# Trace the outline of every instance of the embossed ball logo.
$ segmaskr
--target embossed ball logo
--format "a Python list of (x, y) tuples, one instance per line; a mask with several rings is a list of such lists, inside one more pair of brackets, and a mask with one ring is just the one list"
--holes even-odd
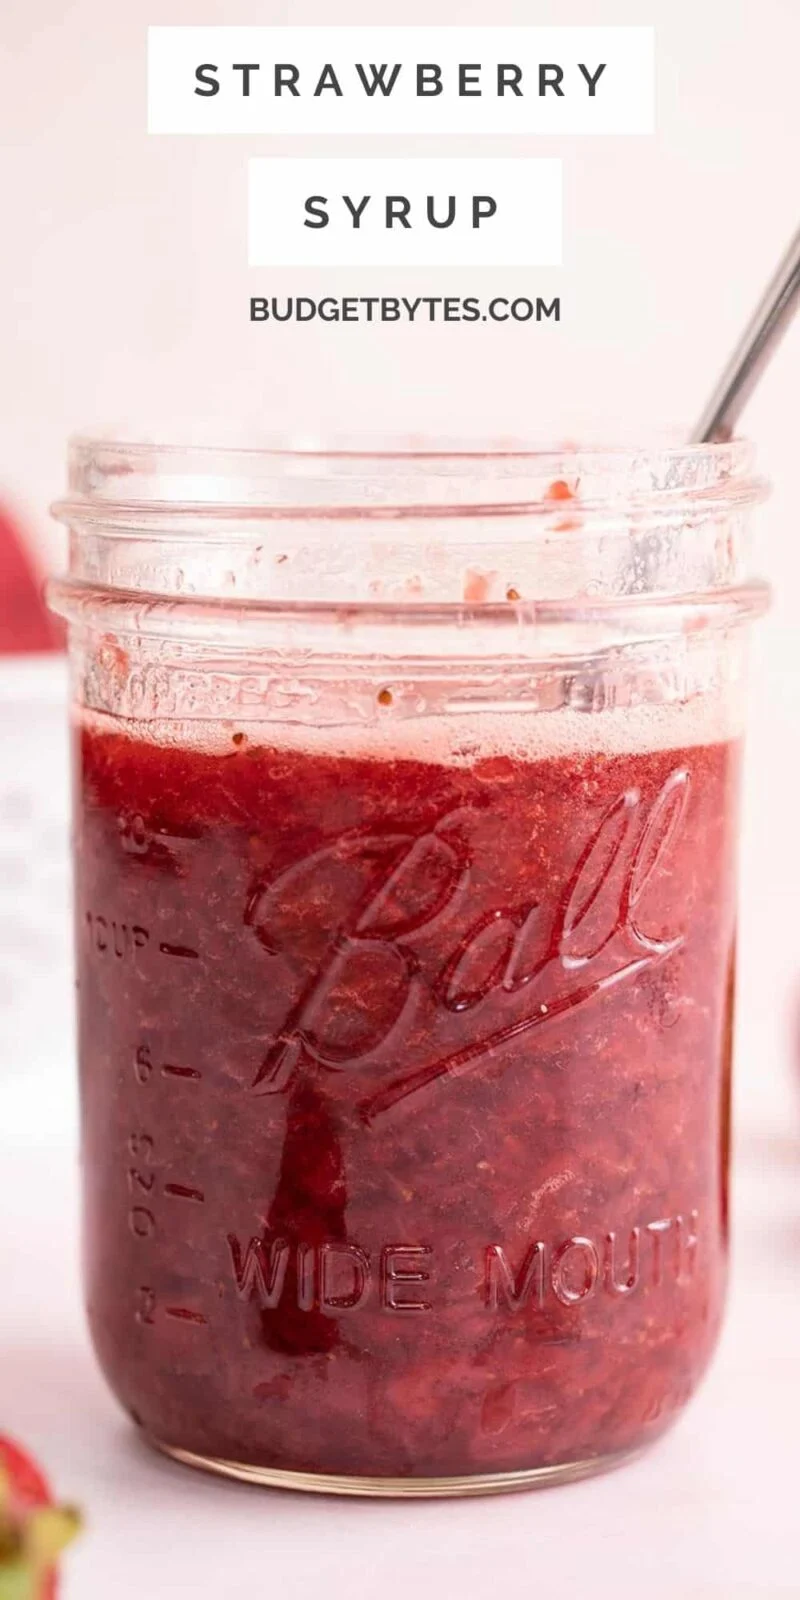
[[(539, 897), (524, 904), (489, 906), (475, 902), (476, 861), (470, 836), (470, 809), (453, 809), (423, 831), (356, 830), (331, 842), (250, 891), (244, 919), (269, 955), (286, 957), (300, 976), (299, 989), (252, 1082), (255, 1093), (276, 1093), (286, 1088), (303, 1056), (327, 1070), (365, 1073), (387, 1049), (400, 1058), (420, 1007), (461, 1019), (464, 1034), (456, 1047), (414, 1062), (358, 1102), (364, 1122), (371, 1122), (440, 1079), (459, 1077), (508, 1043), (573, 1012), (616, 985), (632, 981), (680, 947), (684, 934), (655, 913), (648, 894), (656, 874), (666, 868), (685, 816), (691, 783), (687, 769), (674, 769), (649, 805), (636, 787), (625, 790), (606, 808), (564, 882), (543, 882)], [(436, 974), (424, 969), (419, 952), (433, 930), (438, 954)], [(449, 948), (446, 931), (450, 922), (459, 927)]]

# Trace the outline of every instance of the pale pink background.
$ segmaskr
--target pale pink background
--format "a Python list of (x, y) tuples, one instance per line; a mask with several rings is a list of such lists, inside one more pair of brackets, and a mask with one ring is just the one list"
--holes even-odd
[[(800, 0), (272, 0), (0, 0), (0, 492), (15, 496), (54, 560), (62, 550), (45, 508), (62, 484), (65, 434), (79, 426), (207, 414), (284, 426), (365, 425), (550, 433), (690, 421), (798, 216)], [(701, 1399), (666, 1443), (628, 1471), (550, 1495), (424, 1506), (316, 1504), (303, 1495), (275, 1500), (176, 1472), (137, 1449), (90, 1361), (79, 1301), (73, 1155), (60, 1150), (71, 1123), (68, 1048), (16, 1103), (0, 1070), (0, 1200), (8, 1196), (0, 1245), (0, 1341), (0, 1419), (41, 1456), (58, 1487), (87, 1506), (90, 1529), (69, 1560), (63, 1594), (71, 1600), (282, 1595), (282, 1600), (407, 1600), (408, 1595), (551, 1600), (764, 1600), (797, 1592), (798, 1137), (800, 1060), (793, 1070), (793, 996), (800, 1013), (800, 632), (800, 320), (747, 418), (777, 492), (763, 517), (760, 564), (776, 585), (778, 606), (760, 633), (748, 775), (739, 1040), (740, 1149), (733, 1307), (723, 1348)], [(655, 140), (488, 142), (474, 149), (560, 154), (565, 159), (566, 265), (560, 273), (418, 273), (397, 282), (401, 292), (562, 292), (565, 322), (539, 329), (249, 327), (246, 299), (264, 287), (374, 292), (375, 274), (268, 274), (245, 266), (245, 157), (282, 148), (272, 140), (148, 140), (145, 131), (145, 24), (324, 20), (328, 22), (655, 22), (659, 34), (659, 131)]]
[[(249, 420), (266, 428), (373, 427), (532, 433), (647, 431), (651, 424), (689, 425), (777, 256), (798, 223), (800, 0), (522, 0), (351, 0), (335, 5), (318, 0), (148, 0), (5, 0), (0, 21), (0, 174), (3, 224), (0, 263), (0, 489), (18, 501), (50, 556), (59, 560), (60, 542), (45, 509), (61, 486), (65, 435), (76, 428), (117, 423), (169, 428), (178, 416)], [(437, 153), (559, 153), (565, 160), (565, 265), (562, 270), (369, 272), (271, 272), (246, 267), (246, 159), (249, 153), (315, 153), (313, 141), (156, 139), (145, 134), (145, 33), (147, 23), (324, 22), (656, 23), (659, 131), (655, 139), (440, 142)], [(797, 418), (800, 395), (800, 320), (747, 417), (777, 491), (762, 521), (761, 565), (776, 585), (778, 605), (761, 639), (748, 795), (743, 956), (742, 1063), (745, 1096), (780, 1115), (789, 1100), (790, 997), (800, 974), (800, 843), (797, 836), (800, 580)], [(247, 301), (253, 292), (374, 292), (376, 287), (404, 292), (561, 292), (562, 325), (527, 328), (250, 326)], [(432, 146), (388, 139), (385, 153), (423, 153)], [(358, 141), (342, 140), (340, 153), (364, 153)]]

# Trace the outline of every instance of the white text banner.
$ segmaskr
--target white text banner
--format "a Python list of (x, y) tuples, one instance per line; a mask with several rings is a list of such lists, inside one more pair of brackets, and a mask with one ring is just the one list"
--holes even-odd
[(148, 129), (157, 134), (393, 135), (570, 134), (649, 134), (654, 128), (654, 30), (650, 27), (184, 27), (149, 27)]

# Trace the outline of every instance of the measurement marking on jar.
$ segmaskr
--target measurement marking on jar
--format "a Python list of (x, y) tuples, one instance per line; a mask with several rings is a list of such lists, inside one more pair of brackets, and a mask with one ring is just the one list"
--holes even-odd
[(172, 957), (194, 960), (199, 958), (199, 951), (187, 946), (163, 941), (159, 943), (159, 950), (161, 954)]
[(164, 1193), (173, 1198), (182, 1199), (202, 1204), (205, 1202), (205, 1196), (203, 1191), (197, 1188), (176, 1183), (167, 1183), (164, 1187)]
[(136, 1168), (130, 1168), (128, 1171), (128, 1183), (130, 1191), (134, 1194), (138, 1189), (148, 1193), (152, 1190), (155, 1180), (155, 1176), (153, 1172), (143, 1173)]
[(151, 1327), (155, 1320), (154, 1313), (156, 1305), (156, 1297), (154, 1291), (148, 1286), (140, 1286), (137, 1292), (137, 1303), (135, 1311), (135, 1317), (138, 1322)]
[(148, 856), (153, 845), (169, 845), (195, 842), (198, 836), (196, 832), (174, 831), (149, 826), (140, 813), (130, 814), (124, 811), (119, 813), (117, 818), (121, 847), (128, 856), (143, 858)]
[(165, 1307), (164, 1312), (165, 1316), (171, 1319), (180, 1321), (199, 1326), (203, 1326), (207, 1325), (207, 1318), (201, 1313), (186, 1307)]
[(141, 1201), (140, 1190), (149, 1196), (154, 1187), (155, 1175), (151, 1170), (154, 1153), (154, 1140), (147, 1132), (141, 1131), (130, 1133), (127, 1142), (128, 1153), (140, 1164), (127, 1169), (127, 1184), (132, 1200), (128, 1210), (128, 1225), (132, 1234), (140, 1240), (148, 1239), (155, 1233), (157, 1225), (153, 1210), (141, 1203), (135, 1203), (137, 1198)]
[(148, 944), (150, 937), (149, 930), (138, 924), (130, 924), (88, 909), (85, 913), (85, 922), (88, 933), (91, 951), (100, 956), (112, 956), (118, 960), (131, 959)]
[(132, 1133), (128, 1140), (128, 1149), (131, 1155), (141, 1159), (148, 1164), (151, 1160), (154, 1148), (154, 1141), (148, 1133)]
[(135, 1206), (130, 1209), (128, 1216), (129, 1227), (135, 1237), (143, 1239), (151, 1237), (156, 1228), (156, 1221), (152, 1212), (147, 1208), (140, 1206)]
[(208, 1326), (208, 1319), (204, 1314), (188, 1307), (178, 1306), (159, 1307), (155, 1291), (148, 1285), (142, 1285), (137, 1289), (134, 1313), (135, 1320), (141, 1325), (152, 1327), (156, 1325), (159, 1317), (163, 1316), (192, 1326)]
[[(134, 1074), (137, 1080), (141, 1085), (145, 1085), (150, 1080), (155, 1066), (150, 1045), (142, 1042), (136, 1049), (134, 1059)], [(194, 1067), (165, 1062), (160, 1065), (160, 1073), (162, 1077), (178, 1079), (188, 1081), (199, 1081), (203, 1078), (201, 1072)]]

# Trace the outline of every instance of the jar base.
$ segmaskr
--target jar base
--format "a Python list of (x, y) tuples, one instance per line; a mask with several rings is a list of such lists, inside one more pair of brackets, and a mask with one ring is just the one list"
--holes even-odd
[(145, 1434), (148, 1443), (180, 1464), (261, 1487), (349, 1497), (420, 1498), (463, 1497), (517, 1492), (530, 1489), (550, 1487), (596, 1475), (623, 1465), (641, 1453), (641, 1448), (550, 1466), (511, 1472), (428, 1478), (373, 1477), (300, 1472), (223, 1460), (182, 1449)]

